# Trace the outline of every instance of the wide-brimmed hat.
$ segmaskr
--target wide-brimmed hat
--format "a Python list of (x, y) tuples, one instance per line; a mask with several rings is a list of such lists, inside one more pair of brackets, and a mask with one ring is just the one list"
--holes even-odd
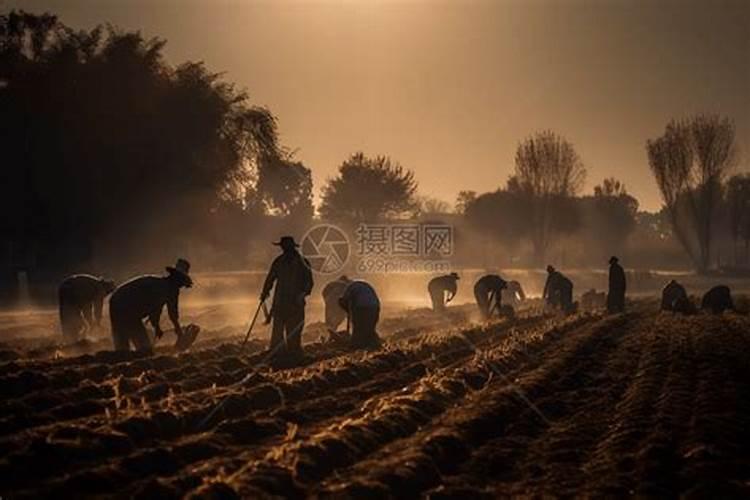
[(283, 248), (296, 248), (300, 246), (296, 242), (292, 236), (282, 236), (279, 241), (271, 243), (274, 245), (279, 246)]
[(189, 287), (192, 286), (192, 280), (189, 275), (190, 264), (187, 260), (182, 258), (178, 258), (174, 266), (175, 267), (167, 266), (166, 268), (167, 272), (171, 275), (178, 275), (183, 278), (185, 282), (185, 286)]
[(450, 273), (450, 276), (455, 279), (458, 280), (460, 279), (460, 277), (457, 272), (454, 272)]
[(614, 256), (612, 256), (611, 258), (610, 256), (609, 263), (611, 264), (619, 262), (619, 261), (618, 257)]

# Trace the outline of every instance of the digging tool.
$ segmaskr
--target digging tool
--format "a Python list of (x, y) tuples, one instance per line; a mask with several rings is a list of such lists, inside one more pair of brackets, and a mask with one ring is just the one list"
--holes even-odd
[(261, 301), (258, 306), (256, 310), (250, 325), (243, 342), (242, 341), (241, 347), (245, 348), (244, 347), (248, 340), (251, 334), (253, 328), (256, 322), (258, 316), (264, 304), (264, 301)]

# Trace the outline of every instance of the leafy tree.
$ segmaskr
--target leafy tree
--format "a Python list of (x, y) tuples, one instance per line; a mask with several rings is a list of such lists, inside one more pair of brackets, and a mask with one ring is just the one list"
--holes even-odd
[(704, 273), (710, 264), (715, 215), (721, 199), (722, 182), (733, 165), (735, 156), (735, 125), (727, 118), (722, 118), (716, 115), (699, 115), (680, 121), (672, 120), (667, 125), (663, 136), (647, 141), (646, 147), (650, 166), (656, 180), (672, 222), (674, 233), (693, 261), (697, 270)]
[(467, 203), (464, 212), (464, 217), (468, 224), (482, 234), (490, 236), (497, 241), (514, 248), (521, 239), (530, 236), (529, 227), (530, 199), (521, 192), (505, 189), (499, 189), (495, 192), (480, 194)]
[(312, 194), (312, 182), (311, 171), (300, 162), (278, 155), (265, 155), (259, 163), (256, 188), (260, 199), (264, 202), (267, 213), (304, 220), (309, 220), (313, 215)]
[(477, 197), (477, 192), (468, 190), (463, 190), (458, 193), (456, 201), (454, 207), (454, 211), (458, 214), (464, 214), (468, 205), (472, 203)]
[(443, 214), (451, 212), (451, 207), (449, 203), (440, 199), (427, 196), (421, 196), (417, 198), (418, 209), (421, 214)]
[(515, 161), (515, 175), (509, 182), (509, 189), (523, 194), (529, 199), (531, 239), (537, 264), (544, 264), (546, 252), (556, 233), (573, 229), (577, 226), (577, 216), (573, 205), (570, 201), (582, 187), (585, 177), (586, 171), (572, 144), (562, 137), (551, 131), (542, 131), (529, 137), (520, 143), (517, 149)]
[(418, 208), (416, 197), (417, 184), (412, 171), (404, 169), (400, 164), (385, 156), (367, 157), (359, 151), (353, 155), (340, 166), (338, 176), (329, 180), (322, 190), (322, 197), (319, 212), (324, 219), (348, 223), (373, 222), (387, 218), (397, 218), (413, 214)]
[(594, 195), (582, 197), (580, 201), (581, 208), (579, 212), (583, 215), (587, 244), (589, 249), (598, 249), (598, 257), (604, 257), (614, 254), (620, 254), (626, 246), (628, 238), (636, 228), (639, 203), (636, 199), (628, 194), (624, 184), (613, 178), (603, 179), (601, 184), (594, 187)]
[[(90, 261), (96, 247), (116, 247), (119, 262), (139, 254), (160, 257), (187, 249), (191, 237), (199, 234), (213, 207), (225, 201), (240, 201), (245, 195), (252, 167), (260, 156), (275, 154), (277, 147), (276, 120), (268, 110), (250, 105), (247, 95), (205, 68), (202, 63), (186, 63), (174, 68), (163, 61), (164, 40), (143, 38), (140, 33), (98, 27), (89, 31), (75, 31), (61, 24), (55, 16), (13, 12), (0, 17), (0, 106), (4, 114), (0, 129), (0, 147), (3, 151), (3, 178), (0, 184), (1, 211), (20, 214), (0, 221), (0, 248), (23, 248), (41, 268), (66, 270)], [(178, 228), (165, 238), (164, 226)]]

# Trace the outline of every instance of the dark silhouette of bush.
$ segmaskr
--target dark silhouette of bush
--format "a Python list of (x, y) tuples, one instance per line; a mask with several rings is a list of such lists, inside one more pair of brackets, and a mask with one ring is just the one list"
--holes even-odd
[(2, 161), (0, 244), (3, 268), (69, 269), (86, 262), (102, 247), (116, 248), (119, 259), (148, 247), (183, 250), (189, 245), (186, 239), (197, 231), (214, 208), (226, 202), (241, 204), (251, 179), (249, 166), (259, 157), (277, 155), (277, 121), (267, 109), (250, 105), (247, 95), (199, 63), (188, 62), (173, 68), (163, 60), (164, 39), (144, 39), (139, 32), (124, 32), (112, 27), (77, 32), (63, 25), (55, 16), (13, 12), (0, 17), (0, 107), (3, 111), (0, 138)]

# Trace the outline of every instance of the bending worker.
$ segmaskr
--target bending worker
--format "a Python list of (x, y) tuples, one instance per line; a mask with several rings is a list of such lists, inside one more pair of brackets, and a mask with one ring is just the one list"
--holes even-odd
[(550, 307), (558, 308), (567, 313), (572, 312), (574, 308), (572, 299), (573, 295), (573, 286), (572, 281), (558, 271), (552, 266), (548, 264), (547, 269), (548, 274), (543, 293), (543, 298)]
[(454, 298), (457, 291), (457, 281), (460, 279), (457, 273), (453, 272), (451, 274), (435, 277), (428, 284), (428, 291), (430, 295), (432, 303), (432, 307), (434, 311), (442, 311), (445, 309), (445, 305), (451, 301)]
[(148, 318), (154, 329), (156, 339), (164, 336), (159, 323), (162, 309), (165, 305), (179, 343), (183, 336), (183, 331), (179, 319), (178, 299), (181, 288), (190, 288), (193, 283), (189, 275), (190, 265), (186, 259), (178, 259), (174, 267), (166, 267), (167, 276), (144, 275), (134, 278), (122, 284), (115, 290), (110, 299), (110, 315), (114, 349), (120, 351), (129, 351), (131, 342), (137, 351), (152, 352), (153, 348), (142, 320)]
[(502, 292), (507, 286), (507, 282), (499, 276), (495, 274), (489, 274), (480, 278), (474, 285), (474, 295), (481, 315), (483, 319), (489, 319), (493, 313), (499, 315), (501, 306), (502, 296)]
[(701, 309), (708, 310), (714, 314), (720, 314), (727, 310), (734, 311), (736, 310), (732, 299), (729, 287), (723, 285), (719, 285), (712, 288), (703, 296), (702, 300)]
[(666, 311), (678, 312), (685, 314), (694, 314), (696, 311), (695, 306), (690, 299), (684, 287), (674, 280), (670, 280), (664, 288), (662, 292), (661, 310)]
[(376, 331), (380, 310), (380, 301), (373, 287), (364, 280), (355, 280), (350, 282), (339, 302), (340, 306), (349, 314), (352, 330), (351, 343), (354, 348), (376, 348), (380, 346), (380, 340)]
[(69, 342), (74, 342), (84, 337), (86, 333), (92, 331), (95, 326), (99, 327), (101, 322), (104, 298), (115, 290), (115, 282), (86, 274), (77, 274), (64, 279), (58, 290), (60, 320), (64, 339)]

